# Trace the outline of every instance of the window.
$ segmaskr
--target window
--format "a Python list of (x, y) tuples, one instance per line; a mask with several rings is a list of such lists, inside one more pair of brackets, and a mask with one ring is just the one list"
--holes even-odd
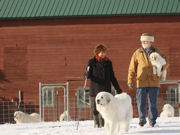
[[(78, 89), (77, 87), (77, 107), (80, 107), (80, 104), (82, 104), (82, 108), (89, 108), (90, 107), (89, 92), (89, 88), (86, 87), (85, 89), (83, 87), (79, 87)], [(85, 94), (84, 92), (85, 91)]]
[(170, 86), (168, 87), (167, 96), (167, 103), (173, 105), (174, 106), (178, 104), (178, 87), (176, 86)]
[(54, 107), (54, 87), (44, 87), (43, 90), (44, 103), (44, 107)]
[[(84, 88), (82, 87), (78, 87), (77, 90), (77, 107), (80, 107), (81, 102), (82, 104), (82, 108), (89, 108), (90, 106), (89, 91), (89, 87), (86, 87), (85, 92), (84, 94)], [(116, 95), (116, 91), (114, 87), (111, 88), (111, 93), (114, 95)]]

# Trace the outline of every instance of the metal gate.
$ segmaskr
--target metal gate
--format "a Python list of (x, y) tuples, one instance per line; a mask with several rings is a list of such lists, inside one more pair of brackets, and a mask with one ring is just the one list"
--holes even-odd
[[(63, 99), (64, 97), (63, 104), (63, 111), (67, 111), (67, 119), (69, 122), (69, 82), (64, 83), (60, 84), (44, 84), (40, 82), (39, 83), (39, 111), (41, 119), (41, 121), (45, 121), (45, 116), (46, 118), (45, 112), (48, 112), (48, 114), (47, 116), (51, 118), (51, 121), (58, 120), (59, 120), (59, 114), (60, 116), (59, 109), (60, 111), (59, 103), (60, 99), (59, 98), (59, 93), (62, 92), (63, 92)], [(55, 116), (54, 113), (54, 112), (56, 112)], [(52, 114), (53, 112), (53, 116)]]
[(161, 81), (160, 84), (174, 84), (178, 86), (176, 87), (169, 86), (166, 95), (167, 93), (167, 103), (171, 104), (172, 105), (177, 106), (179, 111), (179, 116), (180, 114), (180, 106), (179, 108), (180, 102), (180, 80), (168, 80), (164, 81)]

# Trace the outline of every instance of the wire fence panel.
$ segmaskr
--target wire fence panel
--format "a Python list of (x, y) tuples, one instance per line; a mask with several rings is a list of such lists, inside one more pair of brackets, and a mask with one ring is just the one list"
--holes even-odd
[(39, 110), (39, 101), (27, 100), (29, 101), (24, 101), (19, 105), (19, 109), (18, 106), (18, 102), (10, 101), (0, 101), (0, 122), (1, 124), (6, 123), (15, 123), (14, 118), (14, 112), (19, 111), (21, 111), (25, 113), (30, 114), (35, 112), (40, 113), (38, 112)]
[[(82, 110), (80, 120), (88, 120), (92, 119), (92, 115), (90, 110), (89, 97), (89, 88), (87, 87), (84, 93), (83, 85), (83, 81), (73, 81), (75, 82), (70, 82), (69, 89), (69, 113), (71, 120), (77, 121), (80, 109), (80, 103), (84, 103), (82, 105)], [(32, 99), (21, 101), (20, 106), (18, 101), (0, 101), (0, 122), (1, 124), (6, 123), (15, 123), (14, 118), (14, 112), (17, 111), (21, 111), (28, 114), (35, 113), (33, 112), (39, 113), (39, 101)], [(53, 98), (48, 100), (49, 95), (48, 97), (47, 95), (47, 101), (43, 101), (48, 103), (44, 105), (43, 111), (44, 115), (44, 121), (57, 121), (61, 120), (59, 118), (62, 113), (67, 110), (67, 103), (66, 105), (67, 100), (63, 97), (68, 95), (64, 95), (64, 91), (59, 88), (55, 88), (53, 92), (53, 97), (50, 93), (48, 94), (52, 96), (49, 96)], [(173, 86), (174, 87), (166, 87), (166, 90), (162, 90), (163, 86), (160, 90), (158, 98), (158, 107), (159, 115), (162, 111), (162, 107), (163, 109), (164, 104), (170, 104), (174, 107), (175, 111), (175, 116), (179, 116), (179, 100), (180, 95), (179, 95), (177, 87)], [(134, 117), (138, 117), (138, 113), (137, 106), (136, 97), (132, 97), (132, 101)], [(83, 96), (85, 96), (85, 100), (81, 100)], [(147, 106), (147, 111), (148, 109), (148, 104)]]

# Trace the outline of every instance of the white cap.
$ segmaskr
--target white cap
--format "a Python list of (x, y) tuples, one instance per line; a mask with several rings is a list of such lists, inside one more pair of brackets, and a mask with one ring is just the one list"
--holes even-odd
[(154, 36), (141, 36), (140, 40), (141, 42), (144, 41), (149, 41), (154, 42)]

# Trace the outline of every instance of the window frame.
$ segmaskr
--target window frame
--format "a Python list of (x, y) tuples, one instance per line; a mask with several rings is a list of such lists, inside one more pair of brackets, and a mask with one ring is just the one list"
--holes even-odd
[(178, 97), (179, 99), (178, 94), (178, 86), (168, 86), (167, 93), (167, 103), (172, 105), (173, 106), (177, 106), (175, 105), (179, 104), (179, 103), (178, 99), (179, 101)]
[[(49, 108), (54, 108), (55, 106), (55, 97), (54, 90), (55, 92), (54, 87), (44, 87), (43, 90), (43, 99), (44, 97), (43, 103), (44, 107)], [(51, 93), (49, 96), (49, 91)]]
[[(82, 98), (83, 97), (84, 98), (84, 92), (83, 92), (85, 88), (86, 96), (85, 97), (86, 97), (85, 101), (89, 101), (87, 103), (89, 104), (84, 104), (84, 101), (81, 106), (83, 108), (90, 108), (90, 97), (89, 99), (90, 95), (89, 97), (89, 91), (90, 91), (89, 87), (83, 88), (84, 87), (79, 87), (77, 88), (76, 99), (76, 104), (77, 108), (80, 108), (80, 104), (81, 104), (80, 100), (80, 96)], [(80, 95), (81, 94), (83, 95)]]

